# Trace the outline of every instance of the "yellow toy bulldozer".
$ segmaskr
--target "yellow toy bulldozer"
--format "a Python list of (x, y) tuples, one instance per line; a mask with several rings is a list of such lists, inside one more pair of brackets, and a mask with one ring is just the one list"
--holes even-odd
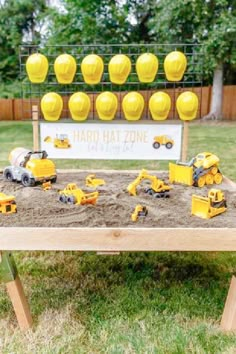
[(164, 145), (167, 149), (171, 149), (172, 148), (174, 144), (174, 140), (169, 137), (170, 136), (164, 135), (160, 135), (162, 136), (155, 136), (154, 139), (153, 148), (157, 149), (160, 148), (161, 145)]
[(87, 176), (86, 179), (85, 184), (86, 182), (86, 186), (91, 187), (95, 187), (103, 185), (105, 185), (105, 183), (104, 179), (101, 179), (95, 178), (96, 176), (95, 174), (91, 174)]
[(85, 193), (80, 189), (79, 189), (75, 183), (71, 183), (66, 186), (66, 188), (60, 191), (59, 192), (59, 201), (69, 204), (78, 204), (82, 205), (87, 204), (96, 204), (97, 199), (99, 194), (98, 192), (89, 193)]
[(131, 215), (131, 219), (134, 223), (135, 222), (140, 218), (138, 217), (146, 217), (148, 213), (148, 211), (146, 206), (143, 206), (139, 204), (137, 205), (136, 206), (134, 211)]
[(194, 215), (198, 216), (205, 219), (208, 219), (224, 212), (227, 210), (227, 206), (224, 194), (221, 190), (217, 189), (210, 189), (208, 193), (208, 197), (204, 197), (195, 195), (192, 195), (192, 207), (191, 214)]
[(128, 185), (127, 190), (130, 194), (131, 195), (136, 196), (137, 194), (137, 189), (136, 191), (137, 186), (141, 183), (142, 180), (146, 179), (150, 181), (151, 181), (151, 187), (149, 187), (144, 191), (150, 195), (152, 195), (157, 198), (164, 198), (169, 197), (169, 192), (172, 188), (164, 183), (163, 181), (159, 179), (155, 176), (148, 174), (147, 170), (143, 169), (142, 169), (138, 176), (133, 182)]
[(0, 193), (0, 213), (7, 214), (15, 213), (17, 212), (17, 208), (14, 196), (7, 195), (3, 193)]
[(219, 169), (219, 158), (215, 155), (211, 153), (207, 152), (203, 152), (194, 157), (191, 161), (187, 163), (181, 162), (173, 163), (169, 163), (169, 177), (170, 183), (176, 183), (174, 182), (186, 184), (192, 186), (192, 185), (200, 187), (203, 187), (204, 185), (221, 184), (223, 177)]

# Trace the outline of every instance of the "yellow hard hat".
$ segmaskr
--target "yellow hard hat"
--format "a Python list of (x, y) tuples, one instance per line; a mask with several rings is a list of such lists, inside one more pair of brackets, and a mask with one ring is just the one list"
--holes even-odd
[(140, 93), (136, 92), (130, 92), (124, 96), (122, 103), (122, 106), (124, 113), (126, 119), (131, 121), (135, 121), (140, 119), (144, 108), (144, 99), (142, 95)]
[(44, 119), (50, 121), (56, 121), (59, 119), (63, 106), (63, 102), (61, 96), (56, 93), (52, 92), (51, 92), (44, 95), (41, 101), (41, 109), (43, 113)]
[(83, 60), (81, 64), (81, 69), (84, 80), (87, 84), (98, 84), (101, 80), (104, 68), (104, 64), (102, 58), (99, 56), (95, 54), (91, 54), (86, 56)]
[(91, 106), (91, 104), (90, 99), (88, 95), (82, 92), (75, 92), (70, 98), (68, 103), (70, 112), (73, 120), (80, 121), (86, 120), (88, 116)]
[(187, 61), (186, 57), (182, 52), (178, 51), (173, 51), (167, 55), (164, 61), (164, 68), (167, 79), (172, 82), (181, 80), (183, 76), (187, 66)]
[(111, 59), (108, 65), (108, 69), (111, 82), (117, 84), (124, 84), (126, 81), (131, 70), (131, 62), (128, 56), (122, 54), (118, 54), (111, 58)]
[(43, 83), (47, 75), (49, 65), (48, 62), (47, 58), (43, 55), (39, 53), (36, 53), (29, 56), (26, 62), (26, 69), (29, 79), (32, 83)]
[(76, 72), (77, 65), (75, 59), (71, 55), (67, 54), (60, 54), (56, 59), (54, 63), (54, 69), (56, 76), (58, 82), (62, 84), (68, 84), (72, 83), (73, 80)]
[(112, 120), (114, 117), (116, 113), (118, 106), (118, 101), (116, 95), (110, 92), (104, 92), (100, 94), (99, 94), (96, 100), (96, 107), (98, 114), (99, 118), (102, 120)]
[(181, 120), (191, 120), (195, 119), (197, 115), (198, 105), (198, 98), (196, 94), (190, 91), (187, 91), (183, 93), (178, 97), (176, 102), (177, 110)]
[(158, 69), (158, 59), (154, 54), (150, 53), (144, 53), (138, 57), (136, 64), (136, 69), (138, 76), (140, 82), (147, 83), (153, 82), (157, 73)]
[(168, 116), (171, 106), (171, 100), (169, 96), (169, 95), (164, 92), (155, 92), (151, 97), (149, 101), (149, 108), (153, 120), (165, 120)]

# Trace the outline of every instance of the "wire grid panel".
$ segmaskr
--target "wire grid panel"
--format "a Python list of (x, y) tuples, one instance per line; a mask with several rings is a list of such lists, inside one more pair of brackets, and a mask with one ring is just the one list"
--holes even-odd
[[(199, 99), (199, 106), (197, 114), (197, 118), (201, 117), (201, 108), (203, 73), (203, 57), (200, 45), (188, 44), (143, 44), (113, 45), (95, 44), (93, 45), (72, 45), (48, 46), (41, 48), (39, 46), (27, 45), (20, 47), (20, 74), (22, 85), (22, 119), (31, 119), (32, 115), (32, 106), (37, 105), (39, 109), (39, 118), (44, 119), (40, 107), (40, 102), (44, 94), (51, 92), (55, 92), (61, 95), (63, 99), (63, 110), (60, 118), (72, 118), (68, 106), (68, 101), (70, 96), (74, 93), (80, 91), (87, 93), (90, 97), (91, 101), (91, 109), (87, 120), (99, 120), (95, 105), (96, 98), (99, 93), (106, 91), (110, 91), (116, 94), (118, 99), (118, 109), (114, 120), (125, 120), (121, 105), (123, 97), (127, 92), (134, 91), (141, 93), (146, 101), (141, 120), (152, 120), (148, 107), (148, 101), (152, 94), (158, 91), (163, 91), (169, 94), (171, 101), (171, 109), (168, 118), (177, 120), (178, 116), (176, 109), (176, 100), (180, 93), (184, 91), (192, 91), (196, 93)], [(164, 60), (167, 54), (175, 50), (183, 51), (187, 58), (187, 68), (181, 81), (177, 82), (171, 82), (167, 81), (164, 70)], [(34, 84), (29, 81), (26, 71), (26, 62), (28, 57), (32, 54), (38, 52), (44, 54), (47, 58), (49, 62), (49, 69), (47, 77), (44, 83), (40, 84)], [(90, 54), (96, 54), (102, 57), (104, 64), (104, 72), (100, 83), (96, 85), (89, 85), (84, 82), (80, 66), (83, 58)], [(117, 54), (125, 54), (131, 59), (132, 67), (131, 72), (125, 84), (119, 85), (112, 83), (109, 79), (108, 64), (112, 57)], [(158, 73), (152, 83), (145, 84), (140, 82), (135, 67), (136, 61), (140, 55), (147, 52), (153, 53), (158, 57), (159, 65)], [(57, 83), (56, 76), (54, 70), (54, 63), (57, 57), (64, 52), (73, 56), (77, 63), (77, 70), (73, 82), (67, 85)]]

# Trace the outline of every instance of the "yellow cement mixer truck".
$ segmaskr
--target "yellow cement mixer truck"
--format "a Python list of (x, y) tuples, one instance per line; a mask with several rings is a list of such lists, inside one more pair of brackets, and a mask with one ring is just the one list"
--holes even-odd
[(55, 166), (53, 162), (47, 158), (47, 154), (46, 151), (31, 151), (24, 148), (16, 148), (10, 152), (9, 159), (11, 165), (6, 167), (3, 172), (3, 177), (8, 181), (21, 182), (24, 187), (34, 186), (38, 182), (43, 182), (50, 181), (55, 184), (57, 178)]

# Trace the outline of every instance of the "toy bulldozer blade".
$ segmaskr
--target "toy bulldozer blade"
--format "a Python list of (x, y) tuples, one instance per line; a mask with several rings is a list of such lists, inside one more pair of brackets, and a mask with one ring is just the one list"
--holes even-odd
[(207, 219), (211, 218), (224, 212), (227, 210), (226, 199), (225, 201), (224, 194), (219, 190), (215, 189), (211, 189), (208, 194), (208, 197), (204, 197), (196, 195), (192, 195), (192, 207), (191, 214), (202, 218)]
[(170, 183), (175, 183), (173, 182), (182, 183), (191, 186), (193, 185), (193, 167), (191, 166), (192, 167), (182, 165), (178, 165), (173, 163), (169, 163), (169, 179)]

